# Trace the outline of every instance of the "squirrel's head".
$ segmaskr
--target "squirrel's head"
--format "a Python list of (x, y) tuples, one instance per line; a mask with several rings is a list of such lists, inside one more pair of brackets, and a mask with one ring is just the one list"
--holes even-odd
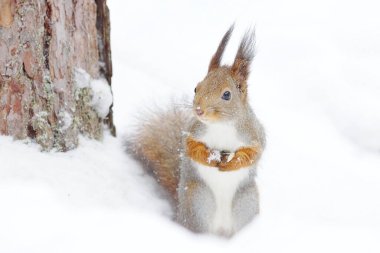
[(254, 56), (254, 32), (248, 31), (243, 38), (238, 49), (234, 62), (231, 66), (224, 65), (220, 65), (222, 55), (233, 31), (233, 26), (231, 26), (224, 36), (220, 43), (216, 52), (212, 57), (206, 77), (195, 87), (195, 95), (193, 103), (193, 109), (196, 116), (204, 123), (234, 120), (239, 114), (248, 105), (247, 96), (247, 80), (249, 76), (250, 66)]

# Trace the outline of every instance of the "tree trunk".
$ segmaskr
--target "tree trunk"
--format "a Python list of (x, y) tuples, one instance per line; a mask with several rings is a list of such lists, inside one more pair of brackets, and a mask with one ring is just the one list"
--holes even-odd
[(106, 123), (114, 135), (115, 131), (112, 120), (112, 95), (110, 90), (112, 71), (109, 35), (110, 34), (109, 15), (105, 0), (0, 0), (0, 134), (13, 136), (18, 139), (31, 138), (41, 145), (44, 150), (56, 149), (60, 151), (65, 151), (76, 147), (78, 143), (78, 135), (83, 134), (91, 138), (100, 139), (103, 135), (103, 124)]

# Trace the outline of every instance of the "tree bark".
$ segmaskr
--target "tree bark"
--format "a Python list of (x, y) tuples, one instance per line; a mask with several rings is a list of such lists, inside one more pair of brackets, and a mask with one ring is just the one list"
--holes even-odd
[(94, 93), (90, 81), (105, 78), (111, 86), (112, 68), (111, 62), (109, 13), (106, 4), (106, 0), (0, 0), (0, 134), (13, 136), (18, 139), (31, 138), (41, 145), (44, 150), (56, 149), (60, 151), (64, 151), (75, 148), (78, 144), (78, 135), (82, 134), (94, 139), (102, 139), (104, 121), (115, 135), (115, 130), (112, 120), (112, 108), (105, 118), (99, 115), (93, 104)]

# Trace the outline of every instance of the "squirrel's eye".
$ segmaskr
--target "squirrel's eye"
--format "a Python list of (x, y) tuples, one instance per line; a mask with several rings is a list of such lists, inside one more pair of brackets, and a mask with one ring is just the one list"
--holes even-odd
[(230, 91), (225, 91), (222, 96), (222, 99), (225, 100), (230, 100), (231, 96), (231, 95)]
[(197, 89), (195, 87), (194, 92), (195, 93), (196, 93)]

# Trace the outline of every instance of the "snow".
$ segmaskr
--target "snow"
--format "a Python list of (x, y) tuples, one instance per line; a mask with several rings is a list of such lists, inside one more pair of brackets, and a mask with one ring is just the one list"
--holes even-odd
[[(114, 138), (107, 134), (102, 142), (80, 138), (80, 148), (66, 153), (41, 153), (35, 144), (0, 136), (0, 252), (154, 252), (164, 250), (168, 252), (380, 252), (380, 141), (379, 96), (380, 84), (379, 17), (375, 1), (364, 0), (359, 2), (338, 0), (313, 2), (297, 0), (283, 1), (163, 1), (144, 0), (140, 1), (109, 1), (112, 28), (114, 116), (119, 136)], [(236, 28), (223, 62), (231, 64), (239, 40), (250, 25), (256, 25), (257, 55), (253, 63), (249, 91), (251, 104), (266, 128), (268, 140), (258, 171), (258, 180), (261, 203), (261, 213), (254, 221), (229, 241), (208, 235), (195, 235), (173, 222), (169, 204), (159, 192), (153, 180), (142, 172), (140, 165), (123, 152), (122, 140), (145, 110), (155, 105), (170, 104), (172, 97), (187, 95), (192, 96), (195, 85), (204, 77), (210, 59), (224, 33), (235, 20)]]
[(112, 104), (113, 100), (112, 92), (108, 83), (105, 79), (101, 78), (102, 79), (95, 79), (91, 81), (90, 86), (92, 90), (93, 95), (92, 96), (91, 105), (95, 110), (100, 118), (101, 118), (105, 119), (109, 112), (109, 109)]
[(74, 77), (76, 88), (85, 88), (90, 87), (91, 78), (90, 74), (85, 71), (84, 69), (80, 68), (75, 68), (74, 71)]
[(58, 115), (59, 119), (58, 124), (59, 122), (60, 129), (61, 131), (65, 131), (66, 130), (72, 125), (73, 121), (71, 114), (66, 111), (60, 111)]
[(97, 113), (99, 117), (104, 119), (109, 113), (109, 109), (112, 104), (113, 100), (112, 92), (108, 83), (104, 78), (92, 79), (90, 75), (84, 70), (80, 68), (75, 68), (74, 71), (76, 88), (80, 89), (85, 88), (90, 88), (92, 92), (92, 98), (90, 103)]
[(208, 163), (211, 163), (211, 161), (215, 161), (220, 162), (221, 160), (221, 154), (219, 150), (213, 150), (210, 154), (207, 160)]

